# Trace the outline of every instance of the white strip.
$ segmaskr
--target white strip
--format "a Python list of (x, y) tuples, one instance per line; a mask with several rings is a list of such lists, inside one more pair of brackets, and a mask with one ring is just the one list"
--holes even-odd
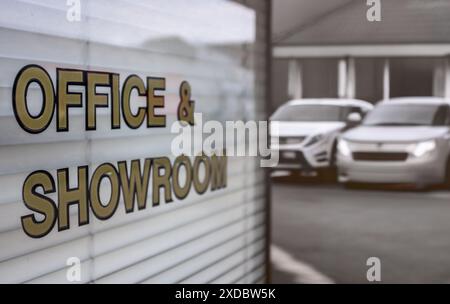
[(288, 253), (282, 249), (272, 244), (271, 249), (271, 259), (274, 266), (279, 270), (288, 273), (292, 274), (294, 277), (294, 283), (307, 284), (332, 284), (335, 282), (323, 274), (319, 272), (311, 266), (307, 264), (297, 260)]
[(290, 171), (286, 170), (278, 170), (276, 171), (275, 171), (271, 173), (271, 177), (279, 177), (288, 176), (290, 175)]
[(348, 70), (347, 64), (347, 60), (345, 59), (340, 59), (338, 63), (338, 80), (337, 78), (338, 84), (338, 97), (340, 98), (344, 98), (346, 94), (346, 89), (348, 80), (347, 77), (347, 68)]
[(433, 198), (438, 199), (445, 199), (449, 200), (450, 198), (450, 193), (447, 191), (435, 191), (430, 193), (426, 196)]
[(349, 56), (362, 57), (393, 57), (416, 56), (445, 56), (450, 53), (450, 44), (393, 44), (391, 45), (335, 45), (313, 46), (275, 46), (273, 49), (273, 55), (277, 58), (291, 58), (336, 57), (345, 57)]
[(450, 64), (449, 59), (447, 56), (445, 59), (444, 69), (445, 67), (445, 80), (444, 97), (446, 98), (450, 98)]
[(388, 100), (390, 97), (390, 63), (389, 59), (385, 59), (383, 69), (383, 98), (384, 100)]

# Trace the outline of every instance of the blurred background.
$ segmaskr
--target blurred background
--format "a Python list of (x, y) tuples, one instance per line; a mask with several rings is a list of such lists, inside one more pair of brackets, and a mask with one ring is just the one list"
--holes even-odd
[[(385, 283), (450, 283), (450, 193), (445, 186), (434, 186), (419, 190), (399, 185), (361, 185), (349, 188), (302, 170), (277, 171), (272, 174), (272, 247), (273, 283), (335, 282), (340, 283), (368, 283), (369, 257), (377, 257), (381, 263), (381, 281)], [(274, 0), (272, 14), (273, 69), (272, 74), (272, 112), (291, 99), (321, 98), (360, 99), (375, 105), (380, 101), (395, 97), (422, 96), (448, 97), (450, 38), (450, 0), (403, 0), (389, 1), (337, 0), (333, 1), (301, 0)]]

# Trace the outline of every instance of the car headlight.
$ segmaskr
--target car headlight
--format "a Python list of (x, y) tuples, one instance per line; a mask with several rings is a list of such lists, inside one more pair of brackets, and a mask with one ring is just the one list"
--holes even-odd
[(320, 141), (324, 138), (324, 135), (323, 134), (320, 134), (316, 135), (310, 138), (310, 140), (305, 144), (305, 148), (306, 147), (310, 146)]
[(338, 142), (337, 149), (340, 154), (347, 157), (351, 155), (351, 151), (347, 141), (340, 139)]
[(436, 149), (436, 141), (434, 140), (427, 140), (429, 141), (420, 142), (416, 144), (412, 145), (411, 149), (411, 153), (416, 157), (421, 157), (430, 152)]

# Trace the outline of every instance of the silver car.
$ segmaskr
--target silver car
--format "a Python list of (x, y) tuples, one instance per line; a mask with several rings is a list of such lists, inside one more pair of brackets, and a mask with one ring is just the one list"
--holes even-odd
[(373, 108), (372, 104), (361, 100), (351, 99), (339, 99), (325, 98), (323, 99), (303, 99), (290, 101), (280, 107), (271, 118), (271, 130), (272, 138), (271, 149), (279, 152), (280, 158), (278, 166), (272, 169), (277, 170), (299, 170), (303, 172), (316, 173), (327, 175), (335, 179), (336, 174), (331, 171), (335, 166), (335, 159), (337, 138), (343, 131), (360, 123), (363, 117)]
[(449, 184), (450, 176), (450, 101), (441, 98), (425, 97), (406, 97), (392, 99), (380, 103), (369, 113), (360, 126), (342, 134), (338, 142), (337, 162), (338, 166), (338, 178), (340, 182), (397, 183), (403, 183), (414, 184), (419, 187), (445, 182)]

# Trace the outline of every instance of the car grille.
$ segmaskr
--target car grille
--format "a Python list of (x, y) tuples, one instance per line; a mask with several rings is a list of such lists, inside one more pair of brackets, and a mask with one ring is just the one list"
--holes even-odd
[(404, 161), (408, 158), (408, 153), (404, 152), (354, 152), (353, 154), (353, 158), (354, 160), (365, 161)]
[[(310, 168), (310, 165), (304, 156), (302, 152), (296, 151), (280, 151), (279, 159), (279, 163), (283, 165), (292, 164), (300, 165), (304, 168)], [(291, 156), (293, 152), (296, 155), (293, 157), (288, 157), (288, 155)]]
[(283, 145), (288, 144), (298, 144), (302, 142), (307, 137), (303, 136), (300, 136), (302, 137), (279, 137), (279, 144)]

